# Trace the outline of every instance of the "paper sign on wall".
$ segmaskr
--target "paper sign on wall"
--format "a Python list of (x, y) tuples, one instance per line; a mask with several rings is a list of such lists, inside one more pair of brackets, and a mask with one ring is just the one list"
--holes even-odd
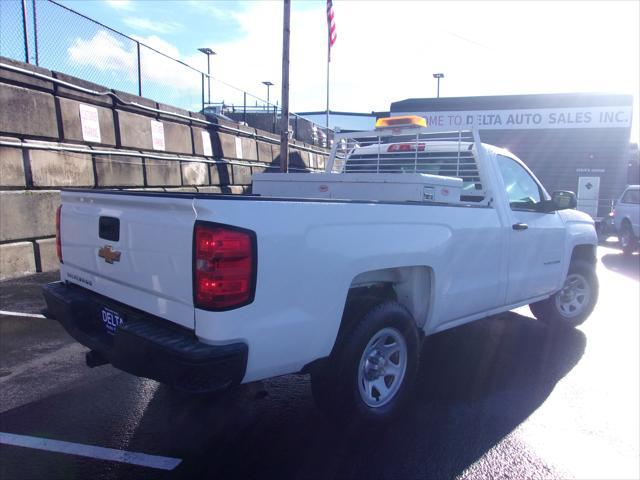
[(84, 141), (101, 143), (101, 138), (100, 131), (98, 111), (96, 107), (83, 104), (79, 104), (79, 109), (81, 124), (82, 136)]
[(159, 121), (151, 120), (152, 145), (154, 150), (160, 150), (165, 151), (165, 141), (163, 124)]
[(241, 159), (243, 158), (242, 143), (242, 139), (239, 137), (235, 137), (236, 153), (236, 158)]
[(201, 133), (203, 148), (203, 152), (205, 156), (211, 157), (213, 156), (212, 152), (211, 141), (210, 135), (208, 131), (202, 131)]

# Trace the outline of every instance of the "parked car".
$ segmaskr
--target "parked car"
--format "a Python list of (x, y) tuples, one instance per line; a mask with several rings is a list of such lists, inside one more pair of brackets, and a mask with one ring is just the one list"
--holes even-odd
[(122, 370), (193, 392), (210, 392), (287, 373), (311, 373), (313, 396), (320, 407), (339, 418), (375, 423), (402, 411), (417, 373), (423, 337), (527, 304), (539, 320), (555, 328), (574, 328), (586, 320), (598, 300), (598, 283), (595, 271), (597, 238), (592, 218), (576, 209), (576, 195), (561, 191), (550, 196), (532, 172), (511, 152), (481, 143), (477, 133), (431, 134), (421, 118), (381, 118), (375, 131), (336, 135), (325, 174), (255, 174), (253, 195), (243, 196), (185, 193), (77, 190), (64, 190), (57, 223), (61, 281), (44, 286), (47, 316), (60, 322), (70, 335), (90, 349), (86, 361), (91, 366), (108, 363)]
[(640, 185), (632, 185), (627, 187), (620, 197), (616, 204), (614, 212), (614, 218), (616, 230), (619, 238), (619, 242), (624, 254), (629, 255), (638, 249), (640, 236)]

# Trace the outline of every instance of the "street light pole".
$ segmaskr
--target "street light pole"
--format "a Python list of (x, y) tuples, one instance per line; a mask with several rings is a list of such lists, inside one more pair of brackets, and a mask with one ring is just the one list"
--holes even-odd
[(212, 103), (211, 102), (211, 86), (210, 67), (210, 55), (207, 55), (207, 64), (208, 84), (208, 104)]
[(216, 55), (216, 52), (211, 49), (207, 47), (197, 49), (201, 52), (207, 55), (207, 68), (208, 90), (208, 102), (207, 102), (210, 106), (211, 102), (211, 87), (210, 64), (210, 56), (212, 55)]
[(440, 79), (445, 77), (443, 73), (435, 73), (434, 72), (433, 77), (437, 79), (437, 98), (441, 97), (440, 96)]
[(267, 88), (267, 110), (269, 109), (270, 101), (270, 87), (274, 85), (272, 82), (268, 81), (264, 81), (262, 82)]

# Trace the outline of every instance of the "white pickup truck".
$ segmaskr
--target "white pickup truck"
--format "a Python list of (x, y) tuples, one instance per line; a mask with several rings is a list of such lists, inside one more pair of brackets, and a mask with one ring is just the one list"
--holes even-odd
[(481, 143), (476, 132), (433, 133), (417, 118), (382, 119), (376, 131), (337, 135), (325, 173), (255, 175), (253, 194), (241, 196), (183, 193), (77, 190), (64, 190), (57, 221), (61, 281), (45, 285), (46, 315), (60, 322), (73, 337), (88, 347), (87, 365), (106, 364), (192, 392), (208, 392), (289, 373), (311, 373), (313, 396), (320, 407), (338, 416), (369, 421), (386, 419), (398, 412), (409, 395), (415, 376), (423, 337), (527, 304), (538, 319), (555, 327), (575, 327), (587, 318), (597, 302), (598, 286), (595, 270), (597, 237), (591, 217), (576, 210), (572, 192), (557, 192), (550, 196), (528, 168), (510, 152)]

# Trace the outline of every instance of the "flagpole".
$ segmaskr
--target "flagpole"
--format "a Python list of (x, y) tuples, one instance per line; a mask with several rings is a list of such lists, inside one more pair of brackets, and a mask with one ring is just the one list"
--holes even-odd
[(326, 116), (327, 142), (327, 146), (329, 146), (328, 136), (329, 132), (328, 133), (329, 127), (329, 110), (330, 88), (330, 62), (331, 40), (331, 36), (330, 25), (328, 22), (327, 50), (327, 78), (326, 83), (327, 81), (326, 88)]
[(330, 98), (330, 69), (331, 49), (336, 39), (333, 7), (332, 0), (327, 0), (327, 80), (326, 78), (327, 83), (326, 87), (327, 91), (326, 102), (326, 118), (327, 140), (327, 146), (329, 146), (328, 135), (329, 137)]

